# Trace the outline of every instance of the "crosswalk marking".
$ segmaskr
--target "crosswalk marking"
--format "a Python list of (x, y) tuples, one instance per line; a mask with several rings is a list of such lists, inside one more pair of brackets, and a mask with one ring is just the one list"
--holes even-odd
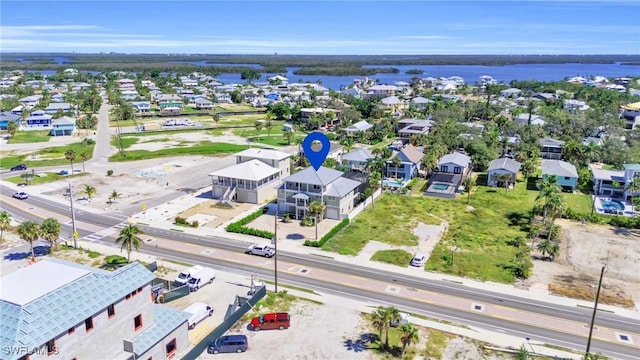
[(117, 232), (121, 229), (127, 226), (128, 222), (123, 222), (113, 226), (94, 233), (84, 236), (82, 239), (87, 241), (94, 242), (111, 235)]

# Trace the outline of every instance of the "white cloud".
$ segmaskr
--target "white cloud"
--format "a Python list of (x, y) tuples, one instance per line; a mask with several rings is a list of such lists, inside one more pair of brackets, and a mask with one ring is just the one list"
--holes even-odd
[(86, 25), (29, 25), (25, 26), (0, 26), (0, 33), (3, 39), (6, 37), (33, 36), (38, 36), (48, 33), (46, 32), (65, 31), (83, 31), (100, 29), (98, 26)]

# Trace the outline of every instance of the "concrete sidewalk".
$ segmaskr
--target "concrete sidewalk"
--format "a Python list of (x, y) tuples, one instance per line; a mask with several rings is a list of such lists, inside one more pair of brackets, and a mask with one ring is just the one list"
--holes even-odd
[[(416, 325), (434, 329), (491, 344), (499, 348), (509, 350), (516, 350), (524, 345), (532, 354), (554, 358), (569, 359), (581, 359), (582, 357), (578, 354), (547, 347), (542, 343), (531, 341), (527, 342), (526, 339), (498, 332), (467, 326), (463, 327), (425, 319), (413, 316), (410, 322)], [(343, 308), (354, 309), (363, 313), (372, 313), (376, 308), (369, 303), (348, 298), (320, 292), (307, 292), (289, 288), (281, 285), (280, 290), (285, 289), (289, 293), (297, 297), (306, 299), (333, 306), (338, 306)], [(109, 246), (86, 241), (82, 241), (78, 244), (83, 248), (105, 254), (111, 254), (122, 255), (119, 246)], [(135, 252), (131, 253), (131, 260), (143, 261), (149, 263), (157, 260), (155, 257)], [(185, 266), (166, 261), (158, 260), (159, 265), (175, 270), (182, 270)], [(274, 285), (266, 284), (268, 291), (275, 291)]]
[[(409, 274), (427, 279), (452, 282), (476, 289), (489, 290), (501, 294), (516, 296), (569, 307), (580, 307), (593, 308), (593, 302), (552, 295), (545, 287), (532, 287), (528, 289), (523, 289), (507, 284), (481, 281), (426, 271), (408, 266), (404, 268), (394, 265), (371, 261), (370, 257), (341, 255), (333, 252), (324, 251), (318, 248), (305, 247), (302, 240), (293, 240), (278, 238), (278, 250), (294, 253), (315, 255), (346, 263), (369, 267), (402, 275)], [(186, 195), (167, 204), (160, 205), (147, 210), (145, 214), (139, 213), (133, 215), (134, 220), (143, 223), (148, 219), (153, 219), (153, 226), (165, 229), (175, 229), (176, 227), (170, 219), (185, 209), (198, 205), (204, 200), (197, 195), (209, 191), (206, 188), (192, 195)], [(269, 240), (241, 234), (229, 233), (224, 230), (227, 225), (245, 217), (263, 207), (263, 205), (257, 205), (214, 229), (203, 226), (197, 228), (179, 227), (185, 233), (203, 236), (214, 236), (245, 243), (268, 243)], [(638, 306), (634, 309), (627, 309), (599, 303), (598, 308), (625, 317), (636, 319), (640, 318), (640, 310)]]

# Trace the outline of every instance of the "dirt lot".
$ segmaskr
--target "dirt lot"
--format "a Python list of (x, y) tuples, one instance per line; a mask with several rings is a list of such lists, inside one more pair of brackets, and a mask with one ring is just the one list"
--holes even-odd
[(184, 211), (177, 215), (186, 219), (190, 222), (197, 220), (200, 224), (200, 226), (204, 226), (208, 228), (215, 228), (230, 220), (255, 206), (255, 204), (246, 204), (238, 203), (232, 208), (222, 206), (218, 206), (218, 200), (207, 200), (207, 201)]
[(602, 296), (607, 303), (631, 306), (630, 299), (637, 303), (640, 303), (640, 230), (634, 229), (623, 229), (606, 226), (589, 224), (583, 225), (579, 222), (564, 220), (556, 220), (557, 224), (561, 226), (561, 252), (554, 262), (535, 260), (533, 275), (527, 280), (525, 285), (531, 285), (535, 283), (548, 284), (551, 291), (558, 294), (593, 301), (594, 297), (594, 289), (591, 285), (597, 285), (602, 266), (606, 263), (607, 267), (604, 275)]

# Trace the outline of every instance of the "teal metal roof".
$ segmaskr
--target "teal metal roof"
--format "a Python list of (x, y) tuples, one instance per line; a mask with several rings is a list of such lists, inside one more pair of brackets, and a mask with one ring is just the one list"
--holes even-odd
[(623, 164), (624, 169), (627, 170), (640, 171), (640, 164)]
[(140, 356), (146, 352), (170, 333), (186, 322), (191, 315), (189, 313), (162, 305), (153, 304), (153, 325), (142, 333), (133, 339), (135, 355)]
[[(44, 294), (37, 297), (25, 304), (16, 304), (6, 300), (4, 295), (0, 296), (0, 348), (15, 346), (22, 346), (33, 348), (40, 346), (63, 333), (116, 302), (135, 290), (150, 283), (154, 279), (154, 275), (142, 265), (138, 263), (130, 264), (111, 272), (53, 259), (46, 259), (6, 276), (22, 277), (29, 278), (29, 271), (38, 271), (38, 266), (49, 266), (60, 271), (60, 266), (52, 266), (46, 262), (52, 262), (64, 265), (68, 268), (80, 268), (88, 270), (86, 274)], [(46, 277), (41, 277), (34, 282), (30, 282), (24, 286), (39, 287), (38, 281), (45, 284), (50, 280)], [(17, 358), (19, 356), (7, 354), (6, 360)], [(11, 292), (11, 289), (3, 289), (3, 291)], [(52, 273), (50, 277), (55, 277), (56, 273)]]

